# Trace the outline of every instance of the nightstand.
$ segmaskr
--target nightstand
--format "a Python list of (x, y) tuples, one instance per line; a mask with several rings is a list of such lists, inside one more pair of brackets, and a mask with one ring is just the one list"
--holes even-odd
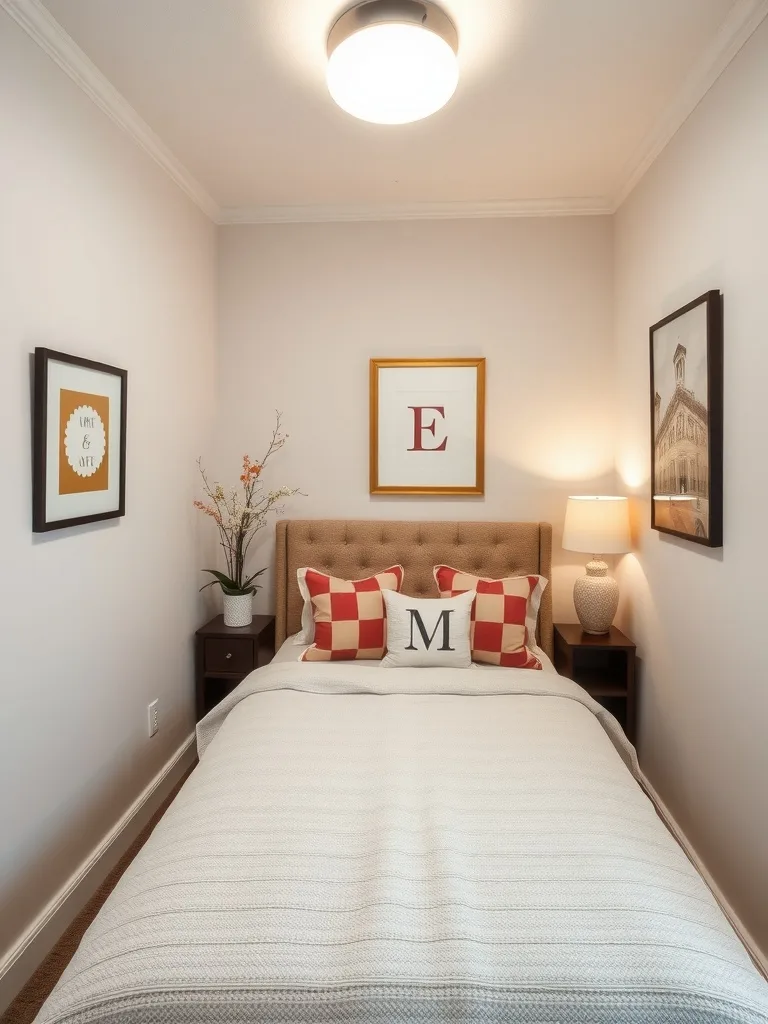
[(196, 717), (198, 721), (240, 683), (245, 676), (255, 669), (269, 662), (274, 655), (275, 617), (270, 615), (255, 615), (250, 625), (242, 627), (227, 627), (223, 621), (223, 615), (219, 615), (198, 630), (195, 635)]
[(585, 633), (579, 624), (554, 624), (555, 661), (555, 669), (581, 686), (620, 721), (629, 740), (634, 744), (636, 725), (635, 644), (613, 625), (608, 634), (594, 635)]

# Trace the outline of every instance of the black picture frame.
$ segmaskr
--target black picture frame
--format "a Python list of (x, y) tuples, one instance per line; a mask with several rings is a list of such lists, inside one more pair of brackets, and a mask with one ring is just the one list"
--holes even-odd
[[(650, 327), (651, 529), (715, 549), (723, 546), (723, 299), (719, 290), (710, 290)], [(703, 381), (703, 387), (687, 387), (686, 365), (690, 356), (696, 367), (697, 383)], [(662, 348), (673, 363), (659, 365)], [(703, 315), (685, 318), (703, 306)], [(677, 334), (669, 327), (677, 323), (680, 329)], [(665, 405), (662, 394), (670, 397)]]
[[(33, 532), (39, 533), (121, 517), (125, 515), (127, 396), (127, 371), (107, 364), (37, 346), (34, 352), (33, 371), (33, 425), (32, 524)], [(118, 428), (120, 432), (119, 444), (117, 500), (114, 509), (64, 518), (48, 518), (47, 476), (48, 464), (49, 369), (52, 362), (65, 364), (118, 378), (120, 398), (120, 411), (115, 424), (110, 420), (110, 429)], [(108, 468), (110, 475), (112, 471), (111, 464)]]

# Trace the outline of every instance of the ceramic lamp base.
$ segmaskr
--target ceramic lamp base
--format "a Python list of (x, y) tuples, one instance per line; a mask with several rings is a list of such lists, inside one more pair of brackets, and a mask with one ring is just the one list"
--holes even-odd
[(584, 632), (597, 635), (608, 633), (612, 624), (618, 607), (619, 589), (617, 581), (608, 575), (608, 565), (603, 561), (596, 559), (586, 564), (586, 575), (578, 578), (574, 585), (573, 597), (577, 616)]

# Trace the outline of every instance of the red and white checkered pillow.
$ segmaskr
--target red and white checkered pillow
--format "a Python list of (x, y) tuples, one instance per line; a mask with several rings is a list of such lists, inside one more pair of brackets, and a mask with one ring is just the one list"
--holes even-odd
[(381, 590), (400, 590), (404, 575), (402, 566), (396, 565), (366, 579), (349, 581), (334, 577), (311, 568), (300, 568), (297, 573), (300, 590), (306, 601), (310, 603), (314, 620), (314, 643), (301, 654), (301, 661), (364, 660), (382, 659), (386, 650), (386, 612)]
[(471, 647), (473, 661), (508, 667), (542, 669), (542, 663), (529, 647), (535, 646), (535, 634), (540, 601), (548, 580), (538, 575), (505, 578), (498, 580), (480, 578), (448, 566), (434, 566), (434, 575), (441, 597), (451, 597), (473, 589), (478, 593), (471, 612)]

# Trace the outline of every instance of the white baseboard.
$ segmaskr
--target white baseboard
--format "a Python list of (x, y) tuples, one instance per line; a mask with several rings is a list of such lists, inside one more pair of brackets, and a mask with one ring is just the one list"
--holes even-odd
[(768, 980), (768, 961), (754, 939), (732, 907), (678, 824), (669, 809), (646, 777), (642, 775), (641, 783), (657, 810), (664, 823), (683, 849), (706, 883), (734, 930), (737, 934), (758, 969)]
[(38, 916), (16, 944), (0, 962), (0, 1015), (6, 1009), (78, 914), (84, 907), (177, 783), (192, 764), (196, 755), (195, 738), (193, 733), (183, 743), (84, 862), (78, 868)]

